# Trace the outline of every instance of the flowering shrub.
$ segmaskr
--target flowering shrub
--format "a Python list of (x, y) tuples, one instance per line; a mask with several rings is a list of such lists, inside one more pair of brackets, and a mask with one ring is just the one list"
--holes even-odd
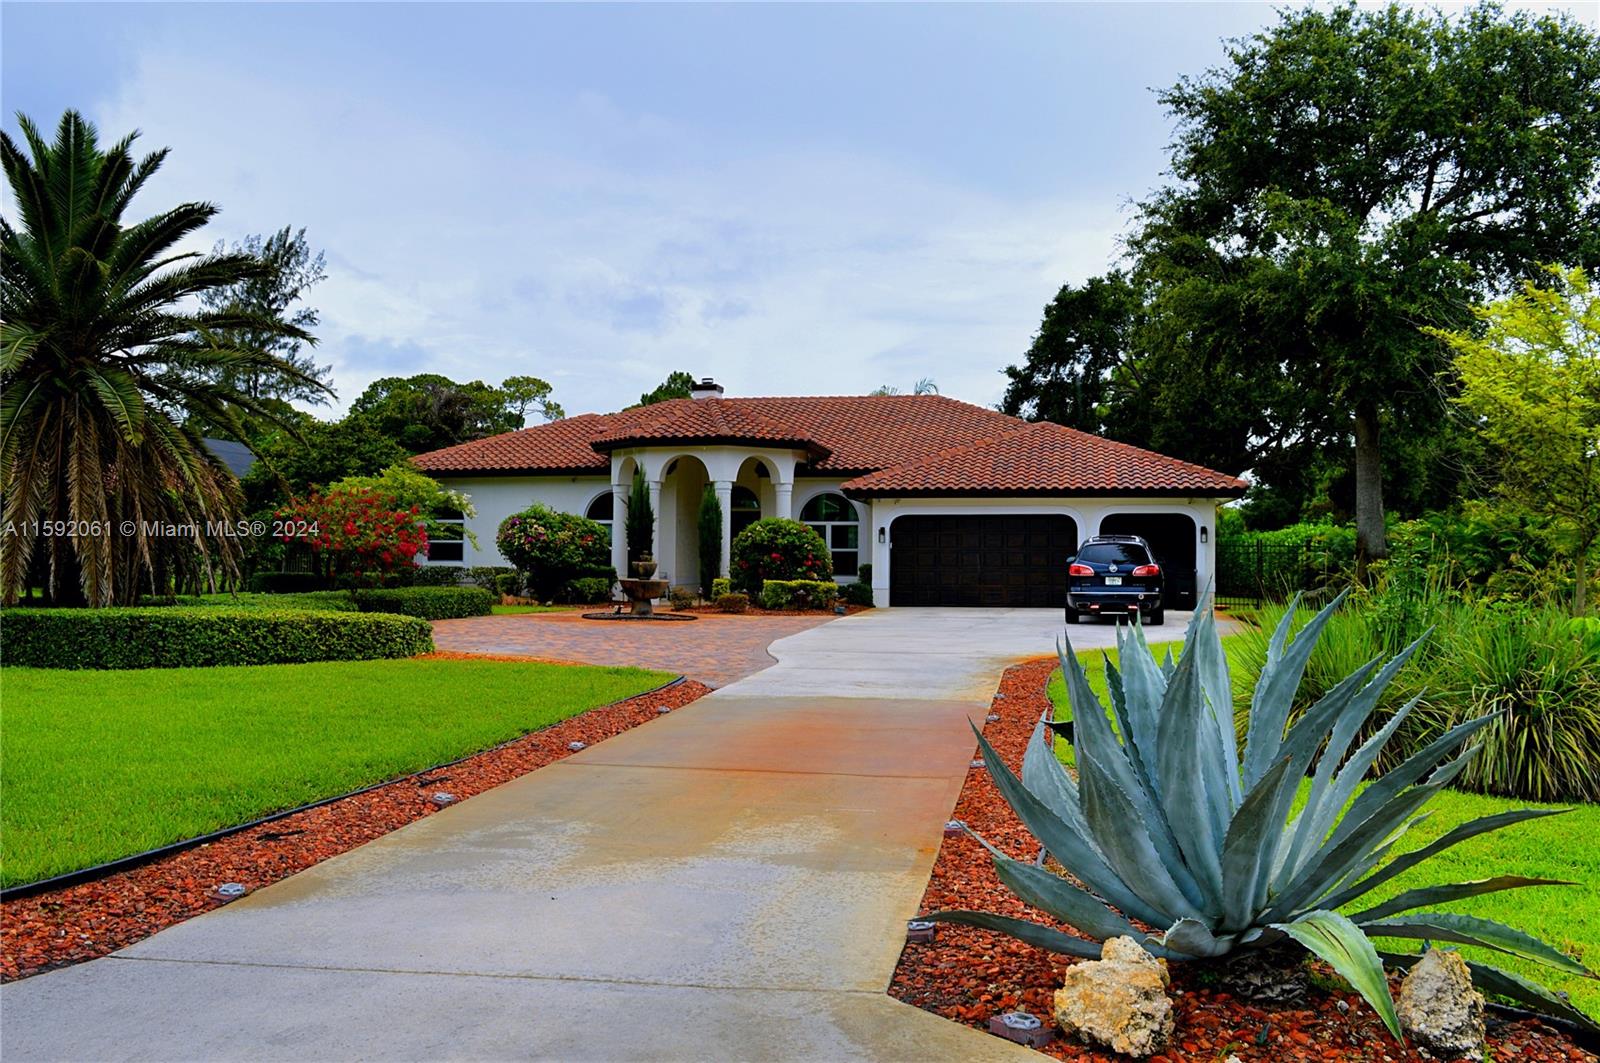
[(501, 555), (526, 574), (534, 595), (541, 600), (550, 600), (556, 597), (569, 580), (596, 575), (610, 567), (610, 548), (603, 526), (582, 516), (557, 511), (537, 502), (528, 509), (507, 518), (499, 527), (496, 540)]
[(274, 515), (283, 523), (282, 539), (288, 544), (305, 546), (325, 562), (332, 578), (348, 577), (359, 584), (377, 584), (387, 575), (416, 567), (417, 556), (426, 556), (429, 540), (417, 507), (400, 508), (393, 496), (367, 487), (311, 494), (308, 498), (296, 499)]
[(757, 597), (765, 580), (833, 580), (831, 556), (821, 537), (810, 527), (797, 521), (779, 518), (770, 518), (754, 522), (736, 536), (731, 546), (731, 577), (734, 589)]

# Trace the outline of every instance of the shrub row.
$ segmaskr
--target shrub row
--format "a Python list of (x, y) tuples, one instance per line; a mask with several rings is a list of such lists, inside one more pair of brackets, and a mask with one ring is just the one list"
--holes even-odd
[(840, 586), (832, 581), (808, 580), (778, 580), (768, 579), (762, 584), (759, 601), (763, 608), (774, 610), (793, 608), (827, 608), (840, 596)]
[(437, 620), (490, 615), (495, 598), (487, 591), (477, 586), (419, 586), (415, 587), (359, 590), (352, 592), (357, 609), (363, 613), (394, 613), (429, 620)]
[(718, 610), (725, 613), (740, 614), (747, 612), (749, 604), (749, 597), (745, 593), (726, 593), (716, 596), (714, 604)]
[(842, 586), (842, 597), (848, 604), (871, 607), (875, 604), (872, 586), (869, 582), (860, 581)]
[(8, 609), (0, 626), (0, 661), (9, 666), (75, 669), (129, 669), (234, 665), (254, 665), (409, 657), (433, 651), (432, 633), (427, 623), (414, 617), (309, 611), (279, 611), (184, 607), (180, 606), (91, 609)]

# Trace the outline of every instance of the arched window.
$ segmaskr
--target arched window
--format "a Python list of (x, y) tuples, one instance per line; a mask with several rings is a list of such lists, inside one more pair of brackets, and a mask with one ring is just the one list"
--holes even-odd
[(760, 519), (760, 504), (756, 495), (750, 488), (734, 485), (731, 494), (731, 513), (730, 517), (731, 535), (735, 538), (745, 528)]
[(828, 492), (810, 499), (802, 509), (801, 520), (817, 531), (829, 548), (833, 561), (835, 576), (852, 576), (858, 573), (860, 520), (854, 505), (842, 495)]
[(587, 518), (600, 524), (606, 530), (607, 542), (611, 541), (614, 513), (614, 497), (611, 491), (607, 491), (594, 499), (589, 505), (585, 514)]

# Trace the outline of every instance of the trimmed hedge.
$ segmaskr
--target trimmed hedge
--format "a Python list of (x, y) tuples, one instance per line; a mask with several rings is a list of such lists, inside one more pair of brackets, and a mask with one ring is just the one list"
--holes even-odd
[(712, 580), (711, 591), (711, 597), (713, 600), (721, 598), (726, 595), (732, 593), (731, 579), (724, 577), (718, 577)]
[(778, 580), (768, 579), (763, 583), (759, 600), (762, 608), (773, 610), (792, 608), (827, 608), (840, 596), (840, 586), (832, 581), (792, 580)]
[(361, 613), (394, 613), (429, 620), (438, 620), (491, 615), (494, 596), (478, 586), (416, 587), (358, 590), (351, 592), (357, 608)]
[(612, 589), (615, 579), (608, 569), (608, 575), (579, 577), (569, 581), (563, 589), (562, 596), (564, 600), (577, 604), (592, 604), (608, 602), (612, 599)]
[(0, 623), (0, 661), (9, 666), (72, 669), (129, 669), (273, 664), (411, 657), (434, 649), (428, 623), (413, 617), (310, 611), (278, 611), (172, 606), (89, 609), (7, 609)]
[(842, 597), (848, 604), (871, 607), (875, 605), (872, 585), (867, 581), (842, 585)]
[(749, 603), (749, 596), (743, 593), (731, 592), (717, 596), (714, 603), (719, 612), (741, 614), (747, 611)]
[(832, 580), (834, 573), (828, 548), (816, 531), (804, 523), (782, 518), (767, 518), (752, 523), (735, 537), (731, 546), (731, 575), (734, 589), (758, 595), (765, 581), (813, 581)]

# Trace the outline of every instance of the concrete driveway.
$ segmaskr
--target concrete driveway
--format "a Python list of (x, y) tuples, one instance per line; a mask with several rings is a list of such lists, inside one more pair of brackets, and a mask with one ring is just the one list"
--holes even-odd
[[(779, 640), (770, 649), (779, 662), (682, 710), (416, 823), (109, 957), (0, 989), (0, 1050), (6, 1059), (750, 1059), (1029, 1059), (1032, 1053), (894, 1001), (884, 994), (903, 942), (904, 921), (914, 914), (975, 746), (966, 720), (982, 717), (1004, 666), (1051, 650), (1062, 626), (1056, 610), (880, 610), (832, 622)], [(1077, 627), (1071, 633), (1079, 646), (1111, 642), (1111, 628)]]

